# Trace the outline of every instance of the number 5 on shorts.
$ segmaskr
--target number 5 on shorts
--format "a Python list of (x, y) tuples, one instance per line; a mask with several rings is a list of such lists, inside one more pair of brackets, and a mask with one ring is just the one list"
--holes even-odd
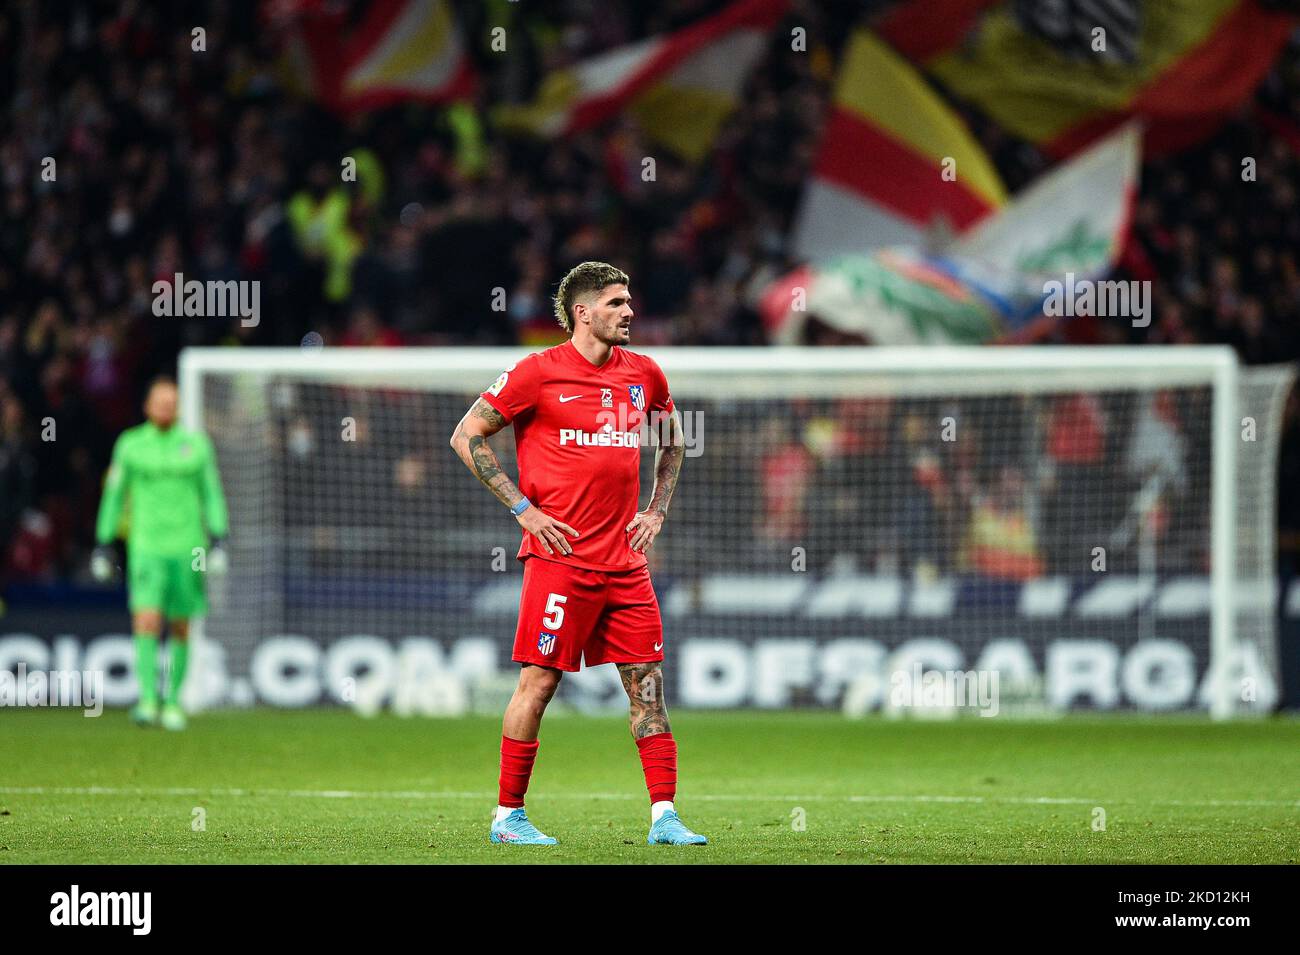
[(563, 604), (567, 601), (567, 597), (552, 592), (548, 597), (545, 609), (546, 613), (542, 621), (544, 627), (549, 630), (558, 630), (562, 625), (564, 618), (564, 609)]

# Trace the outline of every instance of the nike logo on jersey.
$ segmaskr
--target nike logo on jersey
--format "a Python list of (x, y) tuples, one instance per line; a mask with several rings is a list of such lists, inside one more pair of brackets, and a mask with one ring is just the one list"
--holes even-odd
[(582, 395), (574, 396), (567, 396), (560, 395), (557, 400), (561, 403), (566, 403), (575, 399), (582, 397)]
[(658, 652), (663, 648), (663, 643), (659, 642), (654, 645), (654, 652)]

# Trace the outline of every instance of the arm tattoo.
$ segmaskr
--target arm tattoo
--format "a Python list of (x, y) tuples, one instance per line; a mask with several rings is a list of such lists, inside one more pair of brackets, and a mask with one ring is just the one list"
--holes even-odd
[(630, 724), (633, 737), (639, 739), (650, 735), (671, 731), (663, 695), (663, 677), (662, 662), (656, 661), (647, 663), (618, 664), (617, 668), (630, 704)]
[(471, 414), (483, 419), (495, 428), (499, 429), (505, 426), (506, 422), (504, 416), (480, 397), (471, 408)]
[(655, 481), (648, 509), (666, 516), (669, 503), (677, 482), (685, 454), (685, 450), (680, 417), (674, 410), (665, 423), (666, 440), (662, 441), (656, 453), (655, 473)]
[[(474, 472), (480, 481), (491, 490), (504, 503), (512, 505), (511, 495), (506, 490), (513, 487), (513, 483), (500, 467), (499, 460), (487, 441), (486, 437), (475, 435), (468, 438), (468, 448)], [(514, 502), (519, 499), (515, 495)]]
[[(498, 458), (488, 443), (487, 437), (482, 435), (470, 435), (465, 442), (466, 453), (461, 455), (466, 464), (483, 484), (501, 501), (508, 506), (514, 506), (523, 496), (515, 484), (502, 469)], [(485, 420), (489, 425), (498, 430), (506, 424), (505, 417), (480, 398), (470, 410), (470, 414)], [(457, 438), (461, 437), (465, 431), (458, 425)]]

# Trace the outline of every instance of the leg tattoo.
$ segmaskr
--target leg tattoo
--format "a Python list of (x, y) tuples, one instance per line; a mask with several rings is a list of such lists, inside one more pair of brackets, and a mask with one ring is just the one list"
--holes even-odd
[(620, 677), (630, 702), (630, 722), (632, 734), (636, 740), (659, 733), (671, 732), (663, 694), (663, 681), (662, 662), (656, 661), (648, 663), (617, 664)]

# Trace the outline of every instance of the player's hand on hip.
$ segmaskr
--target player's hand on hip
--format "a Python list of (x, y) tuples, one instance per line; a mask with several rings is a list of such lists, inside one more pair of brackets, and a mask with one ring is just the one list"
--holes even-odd
[(636, 514), (633, 519), (624, 530), (633, 535), (629, 543), (634, 552), (644, 552), (649, 550), (662, 527), (665, 516), (657, 511), (647, 510)]
[(573, 552), (566, 535), (577, 539), (579, 532), (568, 525), (548, 515), (536, 506), (530, 506), (517, 517), (517, 521), (525, 531), (536, 537), (551, 555), (557, 552), (567, 556)]

